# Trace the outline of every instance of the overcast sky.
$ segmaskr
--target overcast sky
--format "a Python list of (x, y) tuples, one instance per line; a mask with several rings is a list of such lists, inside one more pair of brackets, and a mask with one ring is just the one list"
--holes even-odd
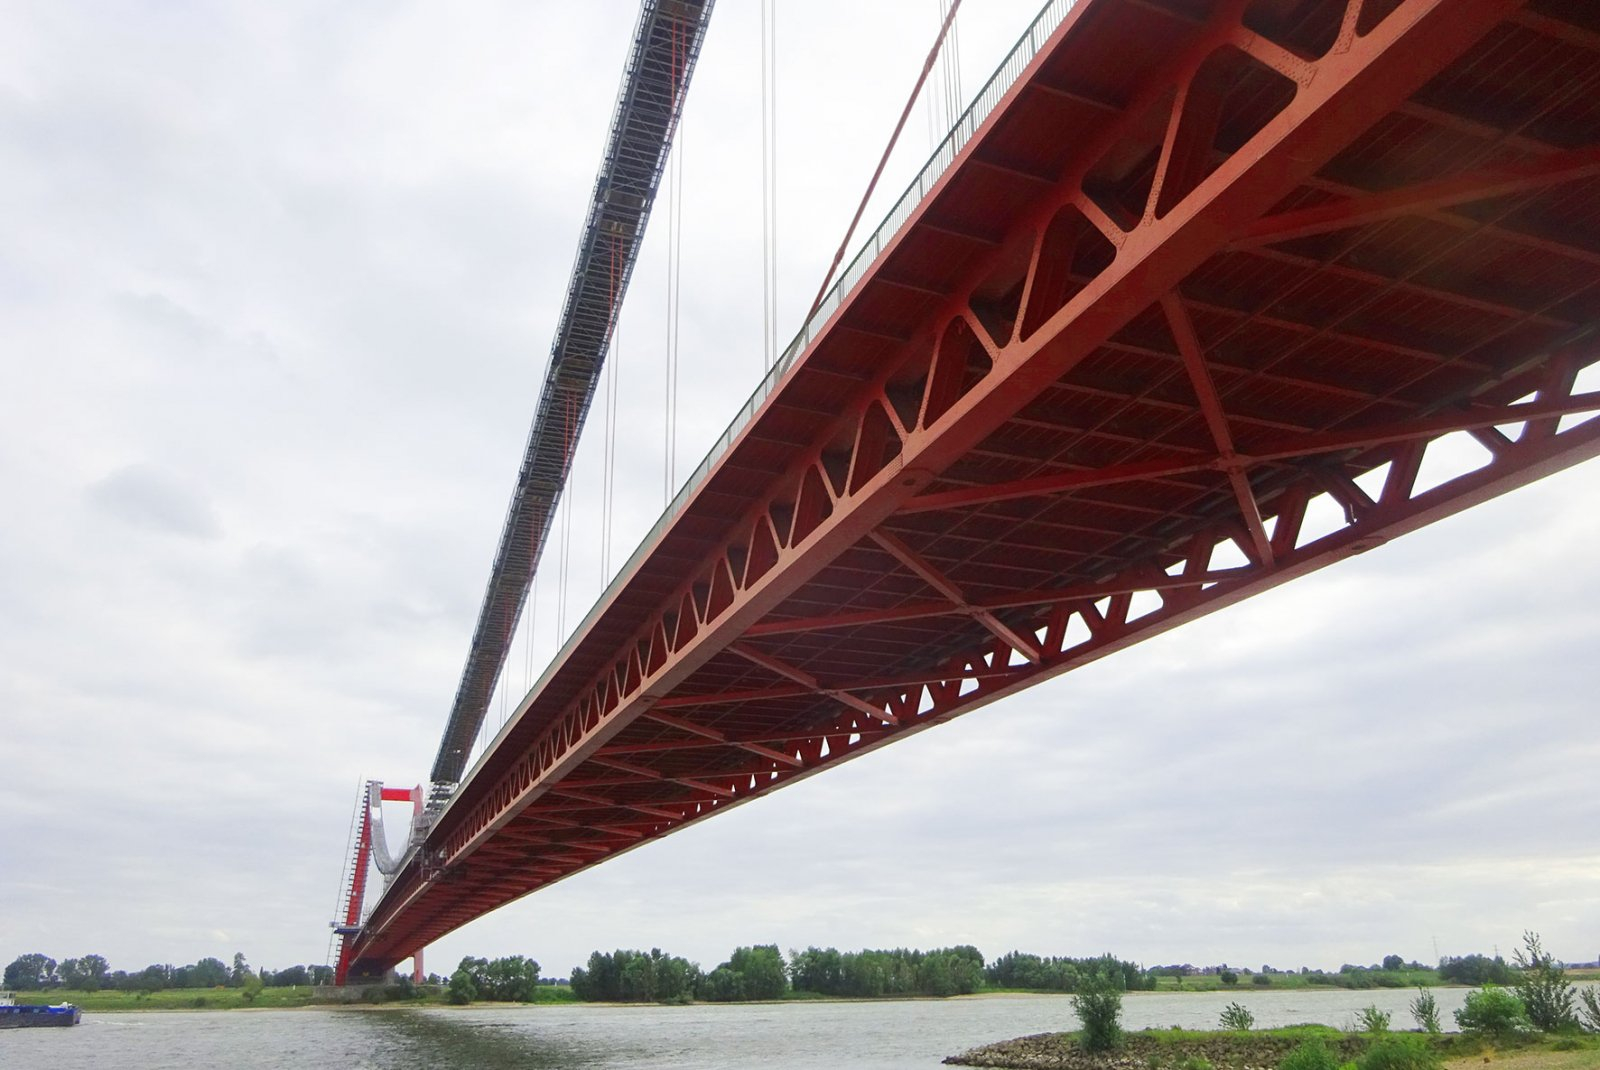
[[(118, 969), (242, 952), (257, 966), (324, 961), (357, 784), (366, 776), (409, 786), (432, 766), (536, 398), (635, 16), (632, 3), (0, 3), (0, 956), (105, 954)], [(1292, 967), (1509, 949), (1527, 927), (1568, 960), (1600, 956), (1600, 750), (1594, 725), (1600, 590), (1600, 467), (1581, 467), (649, 846), (473, 923), (430, 948), (429, 966), (445, 970), (463, 955), (529, 954), (562, 976), (596, 947), (659, 946), (712, 967), (737, 943), (858, 947), (974, 943), (981, 949)], [(754, 385), (762, 359), (758, 5), (722, 0), (692, 89), (685, 127), (679, 467), (684, 476)], [(779, 337), (793, 334), (937, 28), (937, 0), (779, 2)], [(665, 216), (657, 213), (621, 326), (615, 569), (664, 504)], [(599, 403), (575, 476), (566, 626), (584, 613), (601, 585)], [(959, 22), (963, 94), (971, 97), (1033, 14), (1034, 0), (970, 0)], [(562, 586), (548, 568), (507, 676), (518, 691), (554, 649)], [(930, 111), (919, 105), (885, 187), (896, 194), (930, 149)]]

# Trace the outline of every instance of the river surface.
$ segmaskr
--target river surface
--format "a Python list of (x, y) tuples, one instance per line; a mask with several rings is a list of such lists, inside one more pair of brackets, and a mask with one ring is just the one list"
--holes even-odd
[[(161, 1068), (233, 1068), (237, 1070), (442, 1068), (628, 1070), (831, 1070), (855, 1066), (875, 1070), (934, 1070), (947, 1055), (1015, 1036), (1077, 1027), (1068, 996), (995, 996), (949, 1000), (690, 1006), (686, 1007), (557, 1005), (456, 1010), (440, 1008), (324, 1009), (86, 1014), (78, 1028), (0, 1030), (0, 1067), (4, 1070), (157, 1070)], [(1414, 990), (1304, 991), (1243, 989), (1231, 992), (1131, 994), (1124, 1000), (1124, 1027), (1215, 1028), (1223, 1006), (1235, 1000), (1253, 1012), (1258, 1027), (1314, 1022), (1345, 1028), (1359, 1009), (1373, 1004), (1392, 1013), (1395, 1029), (1413, 1027), (1408, 1005)], [(1468, 990), (1440, 987), (1433, 990), (1447, 1026)]]

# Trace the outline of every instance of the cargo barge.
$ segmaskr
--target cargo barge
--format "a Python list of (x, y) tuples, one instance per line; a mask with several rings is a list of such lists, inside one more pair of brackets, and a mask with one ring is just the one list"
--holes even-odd
[(73, 1004), (62, 1004), (50, 1006), (40, 1005), (18, 1005), (10, 992), (0, 992), (0, 1029), (31, 1027), (65, 1027), (77, 1025), (80, 1021), (81, 1011)]

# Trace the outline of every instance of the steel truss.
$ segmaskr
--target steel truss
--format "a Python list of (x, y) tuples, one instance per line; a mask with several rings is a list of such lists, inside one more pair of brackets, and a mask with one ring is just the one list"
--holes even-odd
[[(443, 815), (428, 844), (454, 882), (402, 872), (375, 911), (359, 954), (382, 963), (514, 898), (614, 855), (1600, 453), (1600, 395), (1574, 389), (1578, 373), (1600, 356), (1572, 302), (1600, 286), (1600, 249), (1529, 226), (1527, 204), (1555, 205), (1597, 173), (1600, 121), (1586, 115), (1583, 145), (1551, 145), (1532, 135), (1532, 120), (1412, 175), (1363, 186), (1350, 162), (1411, 130), (1464, 130), (1482, 122), (1438, 109), (1439, 86), (1492, 66), (1496, 48), (1559, 42), (1580, 30), (1506, 0), (1231, 0), (1210, 4), (1085, 0), (890, 246), (723, 464), (766, 447), (760, 429), (837, 338), (872, 339), (831, 416), (815, 417), (779, 472), (749, 491), (698, 568), (655, 606), (594, 672), (528, 699), (489, 762)], [(1120, 99), (1104, 102), (1050, 80), (1077, 39), (1095, 42), (1115, 16), (1161, 28), (1164, 53)], [(1050, 94), (1096, 116), (1052, 172), (998, 160), (1008, 113)], [(1560, 260), (1562, 288), (1538, 296), (1469, 285), (1440, 271), (1489, 241)], [(1008, 214), (959, 223), (948, 206), (975, 169), (1023, 176)], [(1485, 447), (1487, 463), (1436, 486), (1417, 486), (1428, 449), (1462, 432)], [(1439, 305), (1495, 323), (1459, 345), (1425, 339), (1419, 309)], [(1366, 265), (1347, 254), (1397, 223), (1432, 226), (1433, 238)], [(905, 251), (931, 234), (956, 250), (924, 278), (909, 278)], [(890, 323), (877, 296), (892, 287), (919, 293), (918, 324)], [(1247, 277), (1274, 288), (1275, 301), (1235, 308), (1221, 279)], [(1325, 495), (1343, 520), (1327, 533), (1307, 528), (1308, 507)], [(1361, 355), (1328, 373), (1302, 359), (1318, 345)], [(1380, 318), (1403, 298), (1416, 317), (1409, 335)], [(1276, 346), (1240, 356), (1245, 331), (1270, 331)], [(1116, 390), (1118, 360), (1138, 360), (1141, 373)], [(1319, 287), (1359, 287), (1324, 309)]]

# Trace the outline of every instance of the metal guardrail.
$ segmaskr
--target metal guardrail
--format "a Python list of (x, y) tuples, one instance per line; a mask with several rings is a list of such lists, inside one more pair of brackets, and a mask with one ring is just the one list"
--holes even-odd
[[(526, 695), (531, 696), (542, 690), (615, 593), (620, 590), (745, 427), (856, 286), (868, 275), (871, 267), (991, 113), (1016, 82), (1067, 15), (1082, 0), (1049, 0), (891, 209), (768, 372), (655, 522), (554, 656)], [(478, 757), (462, 782), (472, 779), (485, 755), (495, 748), (492, 742)]]

